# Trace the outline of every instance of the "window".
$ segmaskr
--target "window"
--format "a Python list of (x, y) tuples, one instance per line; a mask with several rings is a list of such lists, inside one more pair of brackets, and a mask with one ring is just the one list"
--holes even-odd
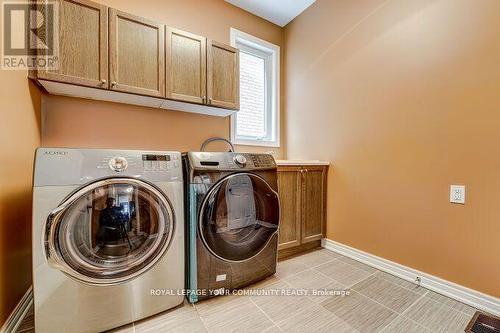
[(235, 29), (231, 27), (231, 45), (240, 50), (240, 111), (234, 114), (231, 121), (231, 141), (236, 144), (279, 147), (279, 79), (280, 47)]

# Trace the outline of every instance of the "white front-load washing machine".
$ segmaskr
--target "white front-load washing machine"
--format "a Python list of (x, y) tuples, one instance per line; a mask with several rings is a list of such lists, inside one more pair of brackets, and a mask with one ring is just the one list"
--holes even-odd
[(36, 332), (96, 332), (111, 329), (150, 316), (183, 303), (184, 273), (184, 235), (183, 182), (180, 152), (40, 148), (36, 152), (34, 176), (33, 205), (33, 277)]

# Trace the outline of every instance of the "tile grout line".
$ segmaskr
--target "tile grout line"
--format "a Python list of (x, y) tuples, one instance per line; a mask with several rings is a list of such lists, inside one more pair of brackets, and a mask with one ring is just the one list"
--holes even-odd
[[(377, 271), (381, 271), (378, 269), (373, 267), (356, 260), (348, 257), (343, 256), (346, 258), (361, 264), (374, 269), (375, 270), (372, 274), (372, 275), (376, 273)], [(340, 260), (343, 258), (339, 258), (339, 260), (343, 263), (351, 266), (359, 270), (363, 271), (367, 273), (371, 273), (370, 272), (351, 264), (351, 263)]]
[[(411, 318), (407, 317), (404, 318), (407, 318), (418, 325), (426, 329), (431, 332), (432, 332), (432, 330), (431, 328), (426, 326), (423, 324), (416, 321)], [(431, 301), (438, 304), (439, 305), (438, 310), (440, 310), (444, 305), (444, 304), (432, 299), (428, 299)], [(425, 295), (429, 294), (430, 293), (429, 289)], [(414, 305), (413, 303), (412, 306)]]
[[(398, 315), (386, 325), (386, 326), (393, 322), (400, 314), (397, 312), (384, 305), (373, 299), (361, 293), (354, 290), (354, 292), (365, 298), (366, 298), (379, 305), (396, 314)], [(402, 312), (403, 313), (416, 303), (416, 300), (415, 302)], [(421, 296), (422, 297), (425, 295)]]
[[(317, 267), (321, 265), (319, 265), (306, 270), (299, 273), (298, 274), (314, 270), (315, 272), (329, 280), (328, 282), (331, 283), (335, 283), (340, 285), (341, 289), (345, 290), (350, 289), (345, 286), (345, 285), (325, 274), (321, 272), (314, 267)], [(317, 302), (314, 301), (314, 296), (310, 295), (305, 296), (315, 304), (318, 305), (322, 302), (321, 301)], [(301, 289), (290, 282), (285, 280), (287, 279), (286, 278), (281, 280), (286, 283), (292, 287), (297, 289)], [(306, 289), (309, 290), (311, 289)]]
[[(357, 284), (373, 276), (376, 276), (377, 272), (384, 272), (377, 269), (375, 272), (366, 278), (357, 282), (350, 286), (348, 288), (384, 307), (397, 314), (397, 312), (391, 309), (368, 296), (352, 288)], [(430, 292), (430, 290), (424, 287), (420, 287), (426, 291), (421, 295), (406, 309), (390, 322), (379, 332), (381, 332), (386, 329), (389, 325), (400, 317), (405, 313), (415, 304)], [(393, 285), (401, 288), (411, 292), (417, 295), (419, 294), (412, 290), (411, 289), (384, 278), (382, 277), (378, 277)], [(424, 329), (430, 331), (430, 329), (422, 324), (408, 317), (404, 317)], [(440, 305), (438, 309), (441, 309), (445, 304), (432, 299), (431, 300)], [(456, 311), (460, 313), (467, 314), (458, 310)], [(449, 307), (452, 310), (454, 310), (453, 308)], [(354, 267), (354, 265), (350, 265)]]
[[(288, 284), (292, 287), (294, 286), (284, 280), (297, 275), (309, 271), (314, 270), (322, 275), (339, 284), (345, 288), (345, 290), (350, 289), (355, 285), (375, 275), (379, 270), (374, 268), (376, 270), (371, 273), (365, 270), (348, 263), (340, 259), (344, 258), (342, 257), (349, 258), (339, 254), (340, 255), (332, 259), (320, 264), (314, 266), (310, 266), (303, 262), (301, 263), (310, 268), (297, 272), (290, 275), (280, 279)], [(338, 261), (351, 267), (358, 271), (361, 271), (369, 274), (368, 276), (352, 283), (351, 285), (346, 285), (324, 273), (317, 269), (317, 268), (326, 264), (334, 262), (334, 261)], [(293, 258), (298, 258), (300, 263), (300, 256), (298, 256)], [(351, 259), (354, 261), (358, 262), (357, 260)]]
[[(251, 297), (249, 297), (250, 301), (269, 319), (281, 332), (283, 332), (279, 325), (274, 320), (270, 318), (266, 312), (259, 306), (255, 303)], [(295, 288), (292, 284), (287, 281), (283, 279), (280, 279), (281, 281), (290, 287)], [(299, 311), (299, 313), (309, 308), (310, 307), (312, 307), (316, 304), (313, 302), (308, 306), (305, 307)], [(296, 296), (291, 296), (294, 297)]]
[[(369, 275), (361, 279), (354, 282), (350, 285), (345, 285), (346, 288), (351, 289), (352, 289), (353, 286), (375, 275), (379, 270), (375, 269), (375, 271), (371, 273), (367, 271), (357, 267), (353, 265), (340, 260), (342, 263), (352, 267), (356, 270), (369, 274)], [(343, 285), (341, 282), (331, 277), (330, 278)], [(321, 273), (324, 275), (330, 277), (324, 273), (320, 272)], [(322, 263), (320, 266), (323, 265)]]
[[(389, 275), (397, 279), (399, 279), (405, 282), (412, 283), (411, 281), (407, 281), (400, 278), (389, 273), (383, 271), (354, 259), (341, 255), (342, 256), (349, 259), (360, 263), (367, 266), (374, 268), (376, 271), (371, 275), (366, 278), (376, 274), (377, 272), (381, 272)], [(439, 309), (443, 307), (444, 306), (463, 314), (468, 315), (466, 316), (471, 316), (471, 315), (465, 312), (458, 309), (453, 308), (443, 303), (433, 299), (430, 299), (433, 301), (441, 305)], [(406, 286), (398, 284), (383, 277), (379, 277), (382, 279), (394, 285), (395, 285), (412, 292), (418, 295), (418, 293)], [(425, 294), (426, 294), (430, 292), (430, 290), (426, 288), (419, 285), (417, 285), (417, 288), (421, 288), (425, 290)], [(344, 263), (352, 266), (359, 270), (363, 270), (347, 262), (340, 260), (340, 261)], [(354, 285), (363, 281), (367, 279), (363, 279), (348, 287), (348, 288), (352, 288)], [(450, 298), (449, 297), (439, 294), (442, 296), (448, 298)], [(341, 257), (337, 259), (341, 259), (343, 257)]]
[[(393, 313), (399, 315), (398, 313), (384, 305), (380, 303), (375, 300), (374, 300), (363, 294), (354, 290), (350, 291), (357, 294), (358, 294), (362, 297), (363, 297), (379, 305)], [(397, 315), (394, 319), (389, 322), (386, 326), (393, 322), (398, 316)], [(323, 306), (326, 309), (321, 303), (319, 305)], [(331, 312), (331, 311), (327, 309), (327, 310)], [(384, 327), (385, 329), (385, 326)]]
[[(443, 302), (434, 299), (430, 299), (433, 301), (437, 303), (442, 305), (442, 307), (445, 307), (449, 309), (464, 315), (471, 317), (474, 315), (472, 313), (472, 315), (461, 310), (454, 308), (451, 306)], [(440, 296), (451, 300), (461, 304), (464, 304), (460, 302), (455, 300), (436, 292), (432, 291), (434, 293), (440, 295)], [(484, 312), (480, 310), (470, 306), (473, 310), (477, 311)], [(469, 306), (467, 305), (465, 304), (466, 306)]]
[(340, 284), (343, 288), (348, 289), (348, 287), (344, 285), (344, 284), (337, 280), (329, 276), (324, 273), (317, 270), (315, 271), (317, 272), (321, 275), (327, 278), (333, 282)]
[[(321, 274), (339, 283), (349, 289), (356, 284), (363, 281), (372, 276), (376, 274), (379, 270), (375, 269), (375, 271), (371, 273), (367, 271), (348, 263), (341, 260), (343, 258), (339, 257), (334, 259), (316, 266), (312, 267), (312, 269), (314, 269)], [(339, 281), (332, 277), (318, 270), (316, 268), (334, 261), (337, 260), (344, 264), (345, 264), (352, 267), (356, 270), (364, 272), (370, 274), (364, 278), (360, 279), (360, 280), (355, 282), (350, 285), (345, 285)]]
[[(286, 281), (288, 278), (296, 276), (296, 275), (310, 271), (314, 271), (313, 270), (322, 275), (336, 282), (341, 283), (316, 269), (318, 267), (324, 264), (320, 264), (320, 265), (308, 268), (308, 269), (292, 274), (283, 278), (279, 278), (283, 281)], [(331, 262), (330, 260), (329, 262)]]
[(202, 324), (206, 331), (207, 332), (209, 332), (208, 328), (203, 318), (200, 314), (195, 304), (190, 305), (193, 306), (193, 307), (197, 314)]
[[(311, 308), (315, 305), (320, 305), (310, 300), (311, 302), (311, 304), (300, 309), (297, 313), (300, 313), (308, 309), (309, 308)], [(292, 284), (287, 281), (282, 280), (289, 286), (293, 288), (295, 288)], [(278, 324), (271, 320), (277, 326), (280, 331), (282, 331)], [(282, 322), (286, 320), (284, 318), (283, 320), (279, 322)], [(256, 303), (256, 306), (260, 308)], [(297, 297), (295, 296), (290, 296), (293, 297)], [(263, 311), (262, 308), (261, 311)]]
[[(385, 308), (394, 313), (398, 314), (398, 316), (397, 316), (386, 325), (386, 326), (393, 322), (399, 315), (397, 312), (382, 304), (375, 300), (374, 300), (367, 296), (359, 292), (355, 291), (353, 292), (355, 292), (362, 296)], [(386, 327), (382, 328), (383, 329)], [(381, 332), (380, 330), (379, 332)]]
[[(342, 256), (336, 259), (338, 259), (343, 263), (351, 266), (359, 270), (366, 271), (364, 272), (370, 273), (365, 270), (362, 269), (340, 259), (343, 257), (347, 258), (351, 260), (375, 269), (375, 272), (374, 272), (369, 276), (367, 278), (371, 276), (375, 275), (379, 272), (381, 272), (387, 274), (396, 278), (397, 279), (401, 279), (399, 278), (393, 275), (371, 266), (363, 263), (357, 260), (341, 255)], [(382, 279), (393, 284), (405, 289), (409, 290), (418, 295), (415, 291), (402, 285), (397, 284), (389, 280), (382, 277), (379, 277)], [(430, 290), (424, 287), (419, 286), (417, 286), (426, 290), (426, 293)], [(364, 279), (354, 283), (356, 284), (365, 280), (366, 279)], [(402, 281), (411, 283), (412, 282), (408, 281), (402, 279), (401, 278)], [(354, 284), (350, 286), (350, 287), (354, 286)]]
[[(350, 286), (350, 289), (356, 285), (364, 281), (373, 276), (375, 276), (377, 278), (379, 278), (390, 284), (394, 286), (399, 287), (416, 295), (417, 296), (418, 296), (417, 300), (419, 300), (422, 296), (423, 295), (425, 295), (429, 293), (429, 290), (423, 287), (420, 288), (424, 289), (424, 292), (421, 296), (420, 294), (408, 288), (406, 288), (392, 281), (390, 281), (381, 277), (376, 276), (377, 273), (378, 272), (376, 272), (364, 279), (359, 281), (354, 284)], [(358, 292), (361, 294), (369, 298), (369, 299), (373, 299), (361, 292)], [(410, 306), (414, 304), (413, 302)], [(353, 289), (353, 290), (357, 291), (354, 289)]]
[(429, 292), (430, 291), (427, 291), (417, 299), (406, 309), (402, 312), (395, 318), (384, 327), (379, 333), (383, 333), (384, 330), (388, 327), (395, 321), (399, 318), (402, 317), (406, 318), (418, 325), (418, 326), (423, 328), (428, 331), (427, 327), (424, 326), (418, 323), (411, 318), (407, 317), (404, 317), (404, 314), (410, 310), (413, 306), (426, 296)]
[(319, 264), (312, 266), (308, 266), (313, 269), (314, 269), (322, 265), (324, 265), (328, 263), (330, 263), (339, 259), (340, 258), (333, 258), (331, 259), (326, 261), (320, 264)]
[(355, 290), (353, 288), (353, 287), (358, 284), (370, 278), (376, 274), (376, 272), (373, 273), (355, 282), (348, 286), (346, 287), (349, 289)]
[[(302, 264), (308, 267), (307, 269), (301, 270), (299, 271), (282, 278), (280, 279), (284, 279), (304, 272), (307, 271), (314, 269), (318, 267), (327, 263), (330, 263), (336, 260), (338, 260), (338, 258), (334, 258), (334, 259), (328, 261), (324, 263), (322, 263), (316, 266), (310, 266), (302, 262), (301, 264)], [(299, 257), (294, 257), (297, 258), (301, 258)]]
[[(273, 325), (274, 326), (278, 328), (278, 330), (282, 332), (281, 328), (278, 325), (266, 312), (262, 309), (253, 301), (252, 297), (249, 297), (250, 302), (262, 313), (263, 313), (266, 318), (268, 318)], [(269, 329), (268, 327), (266, 330)], [(265, 331), (264, 329), (263, 333)]]

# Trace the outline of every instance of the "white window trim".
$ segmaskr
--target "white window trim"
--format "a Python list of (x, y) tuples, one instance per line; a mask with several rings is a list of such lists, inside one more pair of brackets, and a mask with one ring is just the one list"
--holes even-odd
[(272, 126), (276, 128), (275, 140), (271, 141), (257, 140), (244, 140), (236, 138), (236, 115), (231, 115), (231, 139), (232, 143), (239, 145), (261, 146), (268, 147), (280, 147), (280, 66), (280, 47), (276, 45), (246, 33), (238, 30), (234, 28), (230, 28), (230, 38), (231, 46), (236, 47), (237, 42), (244, 45), (267, 52), (271, 51), (272, 71), (271, 75), (272, 81), (277, 83), (272, 90), (271, 96), (272, 118)]

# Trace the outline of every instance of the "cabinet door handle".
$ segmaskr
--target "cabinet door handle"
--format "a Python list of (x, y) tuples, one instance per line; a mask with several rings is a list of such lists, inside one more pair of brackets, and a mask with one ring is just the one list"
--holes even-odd
[(206, 96), (202, 96), (202, 102), (205, 103), (206, 103)]
[(117, 85), (117, 82), (113, 81), (112, 83), (111, 81), (111, 86), (114, 87)]
[(101, 79), (101, 83), (102, 85), (106, 84), (107, 80), (105, 79)]
[(208, 100), (208, 104), (211, 104), (212, 102), (212, 98), (209, 98)]

